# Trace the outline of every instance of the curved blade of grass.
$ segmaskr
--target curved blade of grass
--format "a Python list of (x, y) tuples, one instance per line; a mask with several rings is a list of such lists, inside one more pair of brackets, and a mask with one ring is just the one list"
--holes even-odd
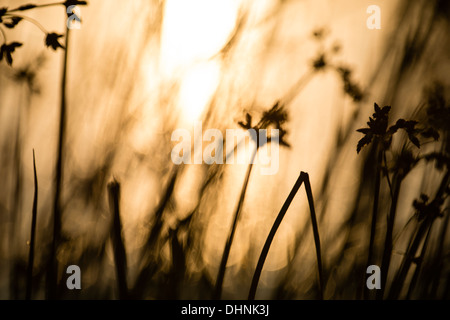
[(33, 158), (34, 180), (34, 196), (32, 212), (31, 234), (30, 239), (30, 243), (27, 274), (26, 298), (27, 301), (31, 299), (33, 276), (34, 252), (35, 245), (36, 225), (37, 215), (38, 193), (38, 182), (37, 175), (34, 148), (33, 150)]
[(311, 220), (314, 238), (316, 252), (316, 256), (318, 265), (319, 285), (319, 289), (320, 299), (323, 299), (323, 291), (324, 287), (323, 276), (323, 269), (321, 255), (321, 250), (320, 239), (317, 221), (314, 204), (313, 196), (308, 173), (304, 173), (302, 172), (305, 176), (304, 182), (309, 206), (310, 210)]
[(222, 289), (226, 268), (226, 266), (231, 249), (232, 244), (237, 225), (243, 205), (248, 184), (250, 176), (253, 166), (253, 160), (249, 165), (247, 171), (246, 176), (241, 192), (239, 200), (234, 216), (233, 223), (230, 230), (225, 246), (222, 256), (221, 262), (219, 268), (218, 274), (216, 280), (215, 288), (213, 294), (213, 299), (217, 300), (221, 298)]
[[(400, 267), (393, 281), (393, 283), (388, 296), (388, 299), (398, 299), (401, 293), (406, 278), (411, 266), (414, 261), (419, 247), (422, 242), (428, 231), (432, 226), (436, 218), (437, 217), (431, 216), (427, 216), (424, 221), (420, 223), (416, 232), (411, 238), (409, 242), (410, 244), (404, 257)], [(448, 170), (444, 176), (441, 181), (440, 185), (434, 199), (441, 199), (447, 187), (450, 182), (450, 170)]]
[(248, 300), (254, 300), (255, 298), (257, 288), (261, 273), (271, 245), (277, 231), (287, 211), (297, 192), (303, 183), (305, 183), (305, 187), (309, 204), (313, 229), (316, 251), (319, 274), (319, 284), (320, 298), (323, 299), (323, 273), (320, 244), (320, 239), (318, 229), (317, 222), (311, 188), (309, 180), (309, 176), (306, 172), (301, 172), (299, 177), (293, 187), (281, 209), (269, 233), (259, 258), (254, 274), (248, 296)]

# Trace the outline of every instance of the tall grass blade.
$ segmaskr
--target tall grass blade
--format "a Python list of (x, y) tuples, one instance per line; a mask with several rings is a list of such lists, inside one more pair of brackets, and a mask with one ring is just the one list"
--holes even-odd
[(387, 224), (387, 228), (385, 237), (384, 248), (381, 267), (381, 289), (377, 290), (377, 294), (376, 296), (377, 300), (383, 299), (385, 288), (387, 281), (393, 246), (393, 233), (396, 213), (398, 200), (399, 196), (402, 179), (399, 177), (394, 177), (392, 193), (392, 200), (389, 214)]
[(110, 203), (113, 219), (111, 235), (112, 239), (113, 248), (116, 271), (117, 280), (119, 295), (119, 299), (128, 299), (127, 272), (127, 263), (125, 247), (122, 232), (122, 226), (120, 216), (120, 185), (116, 180), (108, 184), (108, 190)]
[(61, 86), (60, 114), (58, 135), (57, 148), (57, 154), (55, 174), (55, 185), (53, 207), (53, 236), (50, 253), (49, 264), (47, 271), (47, 290), (46, 294), (48, 299), (57, 299), (57, 281), (58, 265), (56, 257), (57, 248), (58, 248), (61, 236), (61, 193), (63, 178), (63, 160), (66, 125), (66, 98), (67, 76), (67, 68), (69, 47), (70, 29), (66, 27), (65, 44), (62, 79)]
[[(372, 265), (373, 263), (374, 248), (375, 240), (376, 229), (378, 210), (380, 190), (381, 180), (381, 165), (383, 152), (377, 143), (377, 154), (376, 173), (373, 204), (371, 227), (369, 245), (369, 249), (366, 266)], [(364, 289), (364, 299), (368, 299), (370, 291), (365, 285), (365, 281), (363, 281)]]
[(319, 289), (321, 298), (323, 298), (323, 277), (320, 241), (317, 223), (309, 177), (307, 173), (301, 172), (299, 177), (293, 187), (281, 209), (271, 229), (261, 252), (254, 274), (249, 292), (248, 299), (253, 301), (255, 298), (256, 292), (261, 273), (266, 259), (271, 245), (277, 231), (291, 203), (302, 184), (304, 182), (310, 209), (313, 230), (315, 243), (319, 274)]
[(213, 295), (213, 299), (217, 300), (221, 298), (222, 289), (226, 268), (226, 266), (230, 252), (234, 236), (237, 226), (244, 201), (247, 188), (250, 176), (253, 166), (253, 160), (249, 165), (247, 171), (245, 180), (241, 191), (240, 196), (236, 210), (234, 216), (232, 225), (225, 245), (221, 260), (214, 290)]
[(304, 179), (306, 194), (307, 194), (308, 202), (310, 210), (312, 227), (313, 231), (315, 245), (317, 262), (318, 266), (319, 282), (319, 289), (320, 299), (323, 299), (324, 282), (323, 271), (321, 252), (320, 238), (314, 204), (313, 196), (311, 187), (308, 173), (304, 173), (305, 177)]
[(27, 273), (26, 299), (27, 300), (31, 300), (32, 289), (33, 275), (34, 253), (35, 245), (36, 227), (37, 215), (38, 193), (38, 183), (34, 148), (33, 151), (33, 158), (34, 180), (34, 197), (32, 211), (32, 217), (31, 230), (30, 243)]
[(423, 243), (420, 255), (419, 256), (416, 260), (416, 267), (411, 281), (410, 282), (408, 290), (406, 297), (406, 300), (410, 300), (416, 285), (421, 272), (425, 255), (429, 243), (432, 227), (431, 225), (427, 232), (424, 243)]

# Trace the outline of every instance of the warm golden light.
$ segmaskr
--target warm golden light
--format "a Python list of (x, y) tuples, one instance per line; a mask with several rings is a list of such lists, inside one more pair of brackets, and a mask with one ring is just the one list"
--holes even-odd
[(234, 27), (239, 1), (233, 0), (197, 0), (193, 1), (175, 0), (168, 0), (166, 4), (162, 34), (161, 55), (161, 72), (164, 78), (176, 79), (180, 82), (179, 105), (182, 111), (182, 118), (188, 122), (192, 122), (198, 119), (209, 100), (212, 96), (218, 84), (220, 75), (220, 62), (211, 59), (225, 44)]

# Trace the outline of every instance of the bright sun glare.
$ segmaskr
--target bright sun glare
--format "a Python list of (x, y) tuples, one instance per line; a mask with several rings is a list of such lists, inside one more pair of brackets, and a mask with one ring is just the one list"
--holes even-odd
[(220, 75), (220, 63), (210, 58), (219, 51), (226, 42), (234, 26), (238, 11), (239, 1), (235, 0), (195, 0), (191, 1), (179, 0), (168, 0), (166, 4), (162, 35), (161, 54), (161, 69), (163, 77), (171, 79), (176, 78), (180, 81), (179, 103), (183, 120), (192, 123), (200, 117), (202, 112), (217, 88)]

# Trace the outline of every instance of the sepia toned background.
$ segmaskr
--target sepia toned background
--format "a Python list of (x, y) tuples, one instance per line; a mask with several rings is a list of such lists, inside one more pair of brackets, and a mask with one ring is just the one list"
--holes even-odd
[[(439, 214), (425, 226), (412, 202), (424, 193), (432, 200), (441, 185), (448, 189), (449, 155), (449, 29), (450, 5), (444, 0), (425, 1), (293, 0), (187, 0), (118, 1), (92, 0), (81, 6), (81, 29), (71, 29), (66, 61), (63, 50), (45, 47), (45, 33), (26, 19), (10, 30), (3, 27), (9, 42), (18, 41), (24, 44), (14, 52), (13, 66), (0, 62), (0, 299), (25, 299), (33, 202), (35, 195), (33, 160), (34, 149), (38, 187), (36, 231), (31, 298), (92, 299), (213, 299), (219, 268), (238, 204), (242, 204), (226, 266), (221, 299), (246, 299), (256, 265), (271, 226), (301, 171), (309, 173), (318, 223), (323, 267), (323, 289), (319, 289), (316, 249), (304, 185), (300, 188), (278, 230), (261, 274), (256, 299), (317, 299), (322, 294), (325, 299), (350, 299), (375, 298), (375, 293), (364, 294), (376, 178), (376, 148), (368, 144), (357, 154), (357, 142), (364, 136), (355, 130), (364, 127), (375, 106), (391, 106), (390, 125), (400, 118), (434, 126), (440, 135), (438, 141), (423, 138), (419, 149), (403, 133), (396, 134), (386, 155), (384, 171), (392, 178), (402, 169), (401, 155), (406, 148), (417, 159), (436, 152), (444, 164), (436, 168), (436, 161), (417, 160), (401, 183), (393, 228), (393, 244), (387, 277), (383, 288), (384, 298), (450, 298), (448, 191), (443, 191)], [(192, 131), (195, 123), (201, 121), (204, 129), (216, 128), (222, 131), (239, 128), (248, 113), (256, 124), (278, 101), (283, 107), (286, 146), (280, 146), (279, 169), (275, 175), (261, 176), (258, 162), (247, 176), (248, 165), (173, 165), (171, 133), (179, 127)], [(392, 195), (386, 174), (382, 174), (371, 264), (382, 265)], [(52, 252), (56, 168), (60, 121), (63, 65), (67, 63), (66, 100), (59, 210), (61, 221), (54, 256)], [(36, 19), (47, 32), (66, 34), (66, 13), (63, 4), (24, 11), (19, 14)], [(109, 200), (108, 184), (115, 180), (120, 186), (120, 233), (114, 232), (114, 209)], [(74, 264), (82, 268), (82, 290), (66, 289), (66, 267)], [(367, 29), (367, 6), (376, 5), (381, 8), (381, 29)], [(29, 2), (1, 0), (0, 7), (15, 8)], [(429, 108), (436, 105), (443, 110), (431, 125)], [(57, 289), (50, 296), (48, 279), (55, 276)]]

